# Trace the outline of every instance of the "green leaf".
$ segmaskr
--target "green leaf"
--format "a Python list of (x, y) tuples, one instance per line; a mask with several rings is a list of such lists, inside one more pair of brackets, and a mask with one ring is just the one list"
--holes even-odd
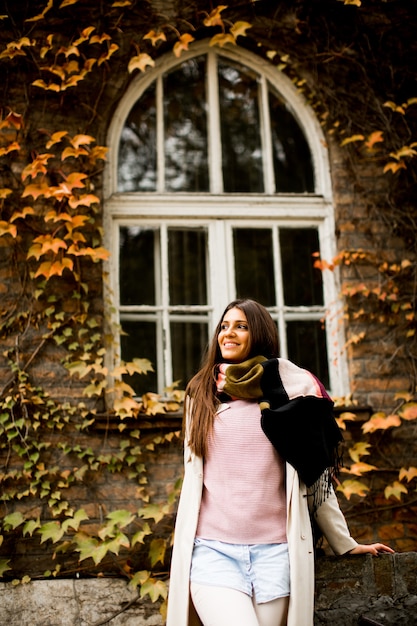
[(52, 521), (54, 522), (49, 522), (41, 526), (39, 530), (39, 534), (41, 535), (41, 543), (43, 543), (49, 539), (54, 543), (55, 543), (61, 539), (64, 533), (60, 523)]
[(130, 512), (131, 511), (120, 509), (122, 510), (117, 510), (112, 512), (107, 515), (107, 519), (112, 520), (113, 524), (118, 526), (120, 529), (128, 525), (135, 519), (135, 515)]
[(23, 531), (23, 535), (24, 537), (27, 533), (28, 534), (32, 537), (34, 531), (39, 528), (40, 528), (40, 520), (38, 519), (36, 520), (29, 520), (24, 524)]
[(3, 524), (3, 525), (6, 530), (14, 529), (24, 522), (25, 521), (23, 515), (19, 512), (14, 512), (4, 517)]
[(62, 527), (65, 533), (71, 528), (77, 531), (81, 522), (90, 519), (84, 509), (79, 509), (72, 518), (67, 519), (62, 523)]
[(141, 598), (148, 594), (152, 601), (152, 602), (156, 602), (160, 596), (161, 597), (166, 600), (167, 596), (167, 586), (163, 581), (152, 578), (150, 578), (141, 586), (140, 595)]
[(0, 577), (2, 577), (6, 571), (12, 570), (11, 569), (11, 567), (9, 567), (9, 560), (4, 559), (0, 559)]
[(160, 539), (153, 539), (150, 544), (149, 555), (152, 567), (154, 567), (156, 563), (161, 562), (163, 565), (166, 552), (166, 544), (165, 540), (158, 538)]

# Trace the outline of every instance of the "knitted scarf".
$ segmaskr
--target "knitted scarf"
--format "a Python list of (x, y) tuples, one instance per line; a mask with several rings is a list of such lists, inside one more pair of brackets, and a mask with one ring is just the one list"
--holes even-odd
[(308, 492), (314, 496), (314, 504), (313, 509), (317, 509), (330, 492), (332, 478), (338, 471), (341, 461), (338, 449), (343, 437), (333, 415), (333, 403), (320, 381), (313, 374), (282, 358), (268, 360), (261, 355), (238, 364), (221, 363), (218, 367), (217, 386), (219, 394), (226, 394), (232, 398), (253, 399), (258, 401), (261, 411), (261, 426), (265, 434), (283, 459), (292, 465), (308, 488)]

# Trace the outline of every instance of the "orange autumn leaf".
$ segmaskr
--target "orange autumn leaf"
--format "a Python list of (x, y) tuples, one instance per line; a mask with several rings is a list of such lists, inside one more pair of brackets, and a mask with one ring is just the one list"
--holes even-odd
[(88, 151), (84, 148), (82, 147), (80, 148), (68, 147), (63, 150), (61, 159), (64, 160), (71, 157), (76, 158), (80, 157), (78, 156), (88, 155)]
[(232, 43), (230, 44), (236, 45), (236, 41), (234, 37), (229, 33), (220, 33), (215, 35), (210, 39), (209, 45), (212, 46), (210, 47), (217, 45), (221, 47), (225, 46), (228, 43)]
[(377, 467), (373, 465), (362, 462), (352, 464), (349, 468), (346, 468), (342, 469), (343, 472), (356, 475), (357, 476), (362, 476), (362, 474), (366, 473), (373, 470), (377, 469)]
[(67, 245), (62, 239), (56, 238), (49, 234), (45, 235), (40, 235), (34, 239), (34, 245), (31, 246), (28, 252), (27, 258), (33, 256), (39, 259), (39, 257), (45, 254), (50, 251), (57, 254), (60, 249), (66, 249)]
[(77, 134), (71, 138), (69, 138), (69, 140), (71, 144), (74, 148), (78, 148), (82, 145), (88, 145), (94, 142), (95, 138), (90, 135), (81, 134)]
[(343, 146), (348, 145), (348, 144), (353, 142), (362, 141), (365, 139), (364, 135), (359, 134), (355, 134), (343, 140), (340, 145)]
[(166, 36), (164, 32), (162, 31), (158, 31), (152, 30), (148, 32), (148, 33), (144, 35), (143, 39), (150, 39), (153, 46), (155, 46), (156, 45), (158, 41), (166, 41)]
[(53, 4), (53, 0), (48, 0), (48, 2), (46, 6), (42, 12), (31, 18), (28, 18), (24, 21), (30, 22), (34, 21), (38, 21), (42, 19), (48, 11), (52, 8)]
[(13, 215), (10, 219), (10, 222), (13, 222), (20, 218), (24, 219), (29, 215), (34, 215), (35, 213), (34, 209), (30, 206), (25, 206), (22, 210), (15, 213)]
[(14, 238), (16, 238), (17, 234), (17, 229), (15, 225), (5, 221), (0, 220), (0, 237), (8, 234), (12, 236)]
[(89, 207), (93, 204), (99, 203), (100, 199), (96, 195), (92, 194), (86, 194), (76, 198), (75, 196), (71, 196), (68, 203), (71, 209), (76, 209), (80, 206), (84, 206)]
[(73, 261), (67, 257), (65, 257), (61, 260), (59, 260), (52, 262), (48, 261), (42, 263), (35, 274), (35, 278), (40, 276), (44, 276), (48, 279), (54, 276), (62, 276), (63, 271), (66, 269), (73, 270)]
[(148, 66), (152, 67), (155, 65), (155, 61), (146, 53), (142, 53), (138, 55), (131, 58), (128, 65), (128, 70), (131, 74), (135, 69), (139, 69), (141, 72), (145, 72), (145, 71)]
[(340, 429), (346, 430), (346, 426), (345, 423), (347, 421), (354, 421), (356, 418), (355, 414), (350, 412), (342, 412), (336, 420), (337, 423)]
[(0, 199), (4, 199), (8, 197), (9, 195), (13, 193), (12, 190), (13, 189), (5, 188), (0, 188)]
[(402, 480), (405, 478), (407, 479), (407, 482), (410, 482), (412, 479), (417, 477), (417, 467), (409, 467), (408, 469), (402, 468), (401, 469), (399, 473), (399, 479)]
[(367, 140), (365, 143), (365, 145), (368, 150), (372, 150), (375, 143), (381, 142), (385, 141), (384, 140), (382, 131), (375, 131), (369, 135)]
[(95, 164), (97, 160), (106, 160), (108, 149), (108, 147), (104, 146), (94, 146), (91, 150), (89, 154), (89, 162), (93, 164)]
[(11, 152), (20, 150), (20, 146), (18, 142), (14, 141), (16, 142), (13, 142), (6, 147), (4, 148), (0, 148), (0, 157), (10, 153)]
[(350, 457), (355, 463), (360, 461), (360, 457), (362, 456), (366, 456), (370, 454), (368, 450), (370, 448), (370, 444), (366, 442), (356, 442), (355, 445), (350, 448), (348, 452)]
[(45, 153), (39, 155), (29, 164), (23, 169), (21, 176), (24, 182), (29, 176), (33, 179), (40, 174), (46, 174), (47, 170), (46, 166), (49, 160), (55, 156), (51, 153)]
[(399, 412), (401, 416), (404, 420), (411, 421), (417, 418), (417, 403), (413, 402), (409, 402), (409, 403), (404, 404)]
[(180, 57), (181, 53), (188, 50), (188, 47), (191, 42), (194, 41), (194, 37), (190, 34), (188, 33), (184, 33), (175, 44), (173, 48), (173, 52), (176, 57)]
[(401, 420), (398, 414), (394, 414), (386, 416), (384, 412), (379, 412), (372, 415), (370, 419), (362, 425), (362, 431), (365, 433), (370, 433), (374, 432), (378, 430), (385, 430), (392, 427), (396, 427), (401, 424)]
[(57, 131), (51, 135), (50, 140), (46, 143), (46, 148), (49, 149), (54, 145), (58, 143), (67, 135), (68, 135), (68, 131)]
[(101, 55), (97, 62), (99, 66), (110, 58), (119, 48), (118, 44), (112, 43), (109, 47), (107, 51)]
[(5, 117), (6, 118), (0, 122), (0, 129), (5, 128), (13, 128), (17, 131), (23, 127), (23, 119), (21, 115), (12, 111)]
[(22, 193), (22, 198), (26, 197), (31, 196), (36, 200), (40, 197), (44, 196), (47, 197), (51, 197), (52, 194), (51, 189), (45, 182), (38, 184), (32, 184), (27, 186)]
[(226, 5), (220, 5), (211, 11), (211, 12), (203, 21), (204, 25), (208, 27), (219, 26), (223, 26), (223, 21), (221, 17), (221, 12), (228, 7)]
[(353, 480), (347, 480), (339, 484), (336, 489), (345, 495), (345, 497), (349, 500), (352, 495), (357, 495), (361, 497), (365, 496), (367, 491), (369, 491), (369, 487), (363, 483), (359, 481)]

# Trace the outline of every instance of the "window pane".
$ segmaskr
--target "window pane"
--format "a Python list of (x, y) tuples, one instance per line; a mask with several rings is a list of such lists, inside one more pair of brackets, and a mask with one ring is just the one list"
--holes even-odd
[(291, 192), (295, 193), (314, 192), (314, 177), (310, 151), (306, 140), (294, 117), (279, 98), (270, 92), (269, 99), (273, 153), (273, 160), (275, 175), (276, 192), (281, 193)]
[(237, 64), (225, 64), (219, 61), (219, 93), (221, 128), (222, 155), (224, 188), (225, 192), (263, 192), (264, 188), (263, 184), (262, 157), (258, 103), (258, 85), (255, 74), (250, 74), (250, 71)]
[[(155, 370), (156, 368), (156, 327), (154, 322), (139, 322), (123, 321), (123, 317), (121, 323), (123, 332), (128, 334), (121, 334), (121, 357), (123, 361), (127, 362), (137, 358), (145, 358), (150, 360)], [(131, 376), (125, 376), (124, 380), (133, 387), (138, 396), (150, 391), (157, 392), (157, 380), (155, 372), (150, 372), (146, 374), (134, 374)]]
[(309, 228), (291, 229), (282, 228), (280, 232), (280, 240), (285, 306), (302, 306), (323, 305), (323, 299), (322, 276), (320, 270), (313, 268), (314, 260), (312, 254), (319, 251), (318, 230)]
[(209, 191), (207, 151), (207, 133), (205, 79), (205, 60), (202, 56), (185, 62), (175, 71), (168, 74), (164, 77), (164, 113), (165, 135), (165, 185), (167, 191), (198, 192)]
[(186, 385), (192, 377), (198, 370), (201, 365), (202, 356), (207, 346), (208, 340), (208, 328), (206, 323), (176, 322), (171, 322), (171, 329), (172, 361), (174, 381), (179, 381), (179, 388), (184, 390)]
[(154, 274), (155, 252), (155, 240), (159, 233), (155, 229), (143, 227), (120, 227), (120, 263), (119, 268), (120, 302), (123, 305), (142, 304), (155, 305), (155, 279)]
[(233, 235), (235, 262), (236, 292), (238, 298), (247, 297), (255, 299), (265, 306), (272, 306), (276, 304), (272, 239), (272, 229), (258, 229), (240, 228), (233, 231)]
[(170, 305), (182, 304), (184, 305), (207, 304), (207, 297), (206, 257), (207, 243), (206, 231), (202, 229), (180, 229), (170, 228), (169, 233), (168, 247), (169, 267)]
[(298, 365), (307, 369), (317, 376), (327, 389), (330, 386), (329, 377), (326, 340), (325, 330), (321, 321), (295, 321), (287, 323), (287, 332), (288, 352), (289, 358)]
[(137, 191), (155, 191), (156, 187), (156, 118), (155, 87), (151, 85), (132, 109), (128, 117), (122, 132), (119, 146), (118, 169), (118, 191), (122, 192)]

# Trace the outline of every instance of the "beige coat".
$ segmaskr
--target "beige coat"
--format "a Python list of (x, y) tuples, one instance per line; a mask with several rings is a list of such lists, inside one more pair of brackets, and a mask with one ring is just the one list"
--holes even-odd
[[(191, 560), (203, 488), (203, 460), (191, 452), (186, 443), (184, 449), (185, 472), (176, 521), (168, 601), (167, 626), (202, 626), (195, 612), (189, 593), (189, 579)], [(287, 533), (290, 561), (291, 592), (287, 626), (313, 626), (314, 604), (314, 552), (311, 525), (306, 494), (306, 486), (302, 483), (293, 467), (287, 464), (286, 471), (287, 517)], [(354, 548), (358, 544), (350, 535), (346, 522), (337, 502), (336, 496), (333, 491), (331, 495), (318, 509), (316, 517), (319, 526), (335, 554), (343, 554)]]

